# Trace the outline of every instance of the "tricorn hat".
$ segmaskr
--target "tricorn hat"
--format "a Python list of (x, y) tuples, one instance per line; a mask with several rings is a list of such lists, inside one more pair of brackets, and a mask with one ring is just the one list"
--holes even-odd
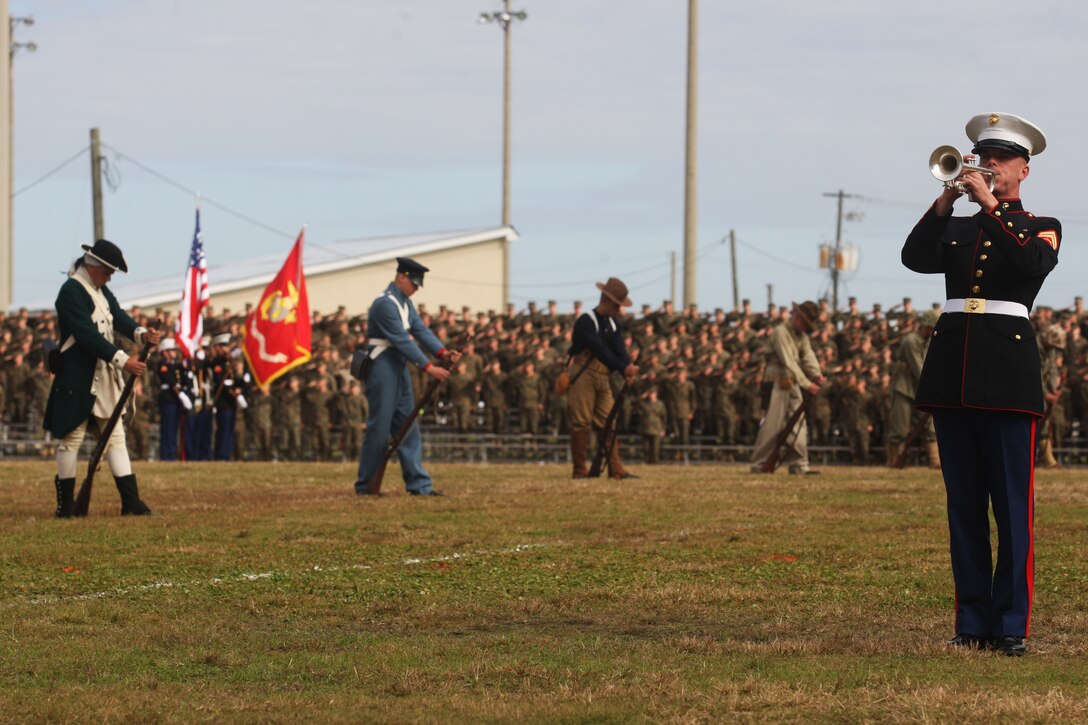
[(815, 302), (810, 301), (806, 301), (799, 304), (793, 303), (793, 311), (801, 317), (807, 324), (810, 329), (814, 327), (819, 317), (819, 309)]
[(96, 260), (103, 265), (114, 271), (128, 272), (127, 264), (119, 247), (107, 240), (103, 239), (99, 239), (94, 242), (93, 246), (82, 244), (81, 248), (85, 250), (86, 254)]
[(622, 281), (615, 277), (611, 277), (604, 283), (596, 283), (597, 288), (608, 298), (620, 306), (631, 306), (632, 302), (628, 297), (628, 288)]
[(418, 287), (422, 287), (424, 274), (430, 270), (426, 267), (411, 259), (406, 257), (397, 257), (396, 260), (398, 264), (397, 269), (397, 273), (403, 273)]

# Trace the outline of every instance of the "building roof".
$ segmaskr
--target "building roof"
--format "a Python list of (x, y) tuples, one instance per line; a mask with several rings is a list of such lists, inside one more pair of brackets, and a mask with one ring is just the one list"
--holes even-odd
[[(328, 244), (317, 244), (307, 239), (303, 252), (304, 268), (307, 278), (324, 273), (386, 262), (396, 257), (417, 255), (501, 239), (513, 242), (519, 238), (513, 227), (490, 227), (467, 230), (341, 240)], [(280, 270), (291, 248), (286, 247), (277, 254), (242, 260), (220, 265), (208, 265), (209, 291), (213, 298), (217, 294), (268, 284)], [(114, 279), (109, 287), (123, 307), (146, 307), (179, 302), (184, 269), (179, 269), (176, 275), (121, 283)]]

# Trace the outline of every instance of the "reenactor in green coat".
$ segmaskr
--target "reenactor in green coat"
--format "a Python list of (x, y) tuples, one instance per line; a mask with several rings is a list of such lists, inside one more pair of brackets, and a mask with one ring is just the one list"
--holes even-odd
[[(131, 339), (138, 344), (157, 345), (162, 336), (158, 331), (140, 327), (123, 311), (107, 285), (115, 271), (128, 272), (121, 249), (107, 240), (97, 240), (93, 246), (82, 245), (86, 253), (76, 260), (57, 297), (56, 306), (61, 343), (59, 361), (44, 419), (44, 426), (60, 443), (56, 453), (57, 471), (55, 482), (58, 517), (70, 517), (73, 512), (75, 478), (79, 451), (91, 417), (101, 429), (118, 405), (124, 385), (122, 373), (142, 377), (147, 365), (117, 346), (119, 336)], [(125, 427), (119, 423), (112, 431), (103, 456), (113, 475), (120, 495), (122, 515), (147, 515), (152, 511), (140, 498), (125, 440)]]

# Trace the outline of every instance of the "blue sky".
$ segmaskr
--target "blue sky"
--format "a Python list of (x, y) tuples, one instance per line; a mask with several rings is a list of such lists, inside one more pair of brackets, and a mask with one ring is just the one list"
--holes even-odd
[[(193, 189), (207, 197), (202, 216), (210, 265), (287, 250), (304, 222), (310, 245), (369, 236), (498, 226), (501, 212), (501, 30), (475, 22), (479, 12), (500, 9), (499, 0), (231, 0), (9, 0), (12, 15), (34, 15), (36, 25), (18, 30), (16, 40), (37, 42), (38, 52), (15, 57), (15, 305), (51, 300), (65, 267), (92, 236), (88, 156), (30, 186), (86, 146), (90, 127), (100, 127), (116, 188), (105, 190), (106, 236), (124, 247), (134, 279), (182, 276), (192, 232)], [(944, 299), (941, 280), (913, 275), (898, 263), (902, 238), (940, 190), (925, 165), (937, 144), (968, 145), (962, 126), (976, 112), (1020, 113), (1043, 128), (1050, 142), (1021, 191), (1028, 210), (1062, 219), (1065, 233), (1061, 261), (1037, 301), (1061, 307), (1086, 290), (1083, 236), (1088, 220), (1080, 202), (1080, 170), (1088, 167), (1081, 74), (1088, 69), (1088, 4), (1067, 0), (1024, 3), (967, 1), (896, 4), (854, 0), (729, 3), (701, 0), (699, 45), (699, 304), (706, 309), (732, 304), (727, 233), (736, 229), (741, 295), (763, 307), (771, 284), (778, 304), (827, 293), (828, 276), (815, 268), (819, 245), (834, 238), (836, 205), (826, 194), (841, 189), (856, 196), (845, 208), (861, 215), (844, 226), (844, 240), (858, 246), (861, 267), (843, 279), (839, 295), (888, 306), (909, 295), (921, 304)], [(669, 252), (682, 252), (684, 127), (687, 3), (677, 0), (523, 0), (512, 5), (530, 16), (513, 27), (512, 218), (522, 238), (512, 248), (513, 301), (593, 299), (594, 281), (623, 276), (636, 304), (659, 305), (670, 292)]]

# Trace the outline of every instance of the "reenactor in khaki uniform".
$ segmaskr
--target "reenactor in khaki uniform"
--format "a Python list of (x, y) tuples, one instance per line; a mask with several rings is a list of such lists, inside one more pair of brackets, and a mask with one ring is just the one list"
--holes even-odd
[[(571, 453), (574, 478), (583, 478), (588, 474), (587, 457), (591, 428), (602, 432), (614, 402), (609, 377), (611, 372), (620, 372), (629, 384), (635, 377), (639, 369), (631, 362), (622, 328), (618, 321), (624, 315), (624, 308), (631, 305), (626, 285), (618, 278), (610, 278), (606, 283), (596, 284), (602, 295), (597, 307), (577, 318), (573, 332), (571, 369), (573, 378), (568, 395), (568, 408), (571, 430)], [(612, 448), (608, 463), (610, 477), (617, 479), (635, 477), (622, 466), (617, 445)]]
[[(752, 457), (752, 472), (762, 472), (762, 466), (775, 451), (777, 440), (790, 417), (803, 403), (802, 391), (815, 395), (825, 380), (807, 334), (817, 321), (818, 308), (814, 302), (807, 301), (799, 305), (795, 305), (790, 319), (777, 325), (772, 331), (767, 351), (768, 357), (766, 376), (773, 385), (767, 412), (758, 434)], [(817, 473), (809, 468), (807, 441), (807, 423), (802, 416), (796, 423), (796, 433), (789, 438), (781, 461), (788, 465), (790, 474)]]

